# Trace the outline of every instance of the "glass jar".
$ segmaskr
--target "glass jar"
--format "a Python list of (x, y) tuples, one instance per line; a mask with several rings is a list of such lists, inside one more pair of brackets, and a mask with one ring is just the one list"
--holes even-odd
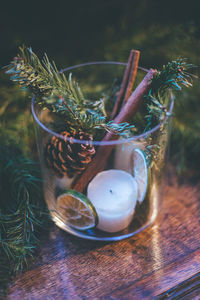
[[(124, 239), (136, 234), (143, 230), (153, 222), (159, 213), (164, 194), (164, 177), (167, 158), (167, 151), (169, 132), (170, 115), (173, 109), (173, 98), (168, 99), (168, 113), (161, 123), (148, 130), (145, 126), (143, 108), (139, 111), (136, 117), (136, 124), (143, 129), (128, 138), (119, 138), (111, 141), (93, 140), (88, 140), (73, 138), (52, 129), (52, 123), (59, 123), (59, 119), (47, 110), (42, 110), (33, 97), (32, 102), (32, 114), (33, 114), (42, 173), (43, 178), (44, 196), (53, 220), (61, 228), (73, 235), (90, 240), (111, 241)], [(68, 76), (71, 72), (74, 78), (79, 84), (85, 96), (89, 99), (98, 99), (110, 95), (111, 88), (121, 82), (126, 64), (115, 62), (91, 62), (60, 70)], [(69, 193), (75, 198), (79, 198), (85, 202), (89, 199), (89, 207), (94, 215), (95, 227), (87, 229), (74, 226), (65, 205), (61, 205), (61, 197)], [(57, 170), (57, 160), (61, 152), (70, 150), (72, 154), (67, 157), (69, 165), (74, 153), (85, 147), (96, 153), (84, 171), (77, 174), (71, 174), (70, 168), (66, 168), (66, 173), (61, 175)], [(135, 86), (140, 82), (146, 73), (147, 69), (139, 68), (136, 79)], [(53, 162), (49, 168), (47, 150), (53, 143), (56, 149), (50, 149)], [(87, 168), (94, 163), (92, 176), (88, 178)], [(67, 161), (63, 161), (64, 167)], [(113, 105), (111, 102), (106, 105)]]

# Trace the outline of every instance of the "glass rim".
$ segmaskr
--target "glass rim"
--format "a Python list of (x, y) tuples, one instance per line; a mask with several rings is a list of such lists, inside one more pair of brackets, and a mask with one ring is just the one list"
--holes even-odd
[[(169, 116), (171, 116), (173, 110), (174, 104), (174, 97), (171, 92), (171, 100), (169, 109), (164, 119), (158, 124), (151, 129), (147, 131), (129, 138), (121, 138), (117, 140), (105, 141), (85, 140), (81, 140), (73, 138), (73, 143), (84, 144), (90, 144), (99, 146), (100, 145), (106, 146), (113, 145), (128, 143), (134, 141), (144, 138), (145, 138), (153, 133), (158, 130), (159, 130), (162, 125), (168, 120)], [(38, 118), (34, 108), (35, 102), (35, 95), (33, 95), (31, 103), (31, 111), (34, 118), (37, 123), (42, 129), (46, 131), (50, 134), (57, 137), (58, 138), (72, 142), (72, 139), (69, 137), (65, 137), (60, 134), (55, 132), (44, 125)], [(80, 64), (74, 65), (60, 70), (59, 73), (60, 73), (81, 67), (92, 65), (100, 65), (104, 64), (111, 65), (122, 65), (126, 67), (127, 63), (111, 61), (95, 61), (93, 62), (87, 62)], [(146, 69), (142, 67), (138, 67), (138, 69), (148, 72), (148, 69)]]

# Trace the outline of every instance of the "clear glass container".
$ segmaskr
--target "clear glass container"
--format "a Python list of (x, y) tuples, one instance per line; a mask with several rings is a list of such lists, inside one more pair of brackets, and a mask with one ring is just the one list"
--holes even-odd
[[(141, 108), (135, 117), (136, 127), (142, 128), (132, 135), (129, 139), (121, 138), (112, 141), (90, 140), (71, 139), (52, 129), (52, 124), (60, 120), (47, 110), (42, 110), (38, 104), (32, 98), (32, 111), (35, 127), (43, 180), (44, 196), (53, 220), (61, 228), (71, 234), (85, 239), (105, 241), (115, 241), (130, 237), (138, 233), (143, 230), (153, 222), (159, 213), (164, 195), (164, 180), (170, 124), (170, 115), (173, 109), (173, 96), (166, 100), (168, 109), (167, 115), (160, 124), (156, 124), (150, 129), (143, 132), (147, 122), (144, 117), (145, 111)], [(73, 151), (80, 149), (80, 145), (89, 145), (98, 153), (100, 148), (110, 148), (108, 157), (103, 155), (97, 163), (98, 169), (96, 173), (83, 188), (79, 189), (79, 179), (83, 174), (73, 175), (67, 173), (63, 176), (57, 176), (56, 167), (50, 168), (47, 162), (46, 151), (48, 143), (54, 141), (60, 141), (69, 145), (73, 144)], [(116, 83), (121, 83), (126, 65), (125, 63), (111, 62), (92, 62), (71, 67), (61, 70), (68, 77), (69, 73), (72, 73), (73, 77), (79, 84), (86, 98), (95, 100), (109, 95), (112, 88)], [(79, 230), (70, 223), (63, 206), (59, 206), (58, 200), (63, 191), (77, 190), (83, 194), (91, 201), (98, 216), (95, 220), (98, 222), (97, 226), (91, 229)], [(147, 70), (139, 67), (135, 85), (139, 83), (145, 75)], [(57, 149), (56, 157), (59, 155), (59, 146)]]

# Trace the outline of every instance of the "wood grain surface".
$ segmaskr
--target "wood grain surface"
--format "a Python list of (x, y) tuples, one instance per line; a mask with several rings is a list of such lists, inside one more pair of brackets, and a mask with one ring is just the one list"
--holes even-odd
[[(175, 177), (171, 177), (166, 189), (166, 195), (162, 211), (154, 224), (136, 236), (119, 242), (107, 243), (96, 242), (84, 240), (71, 236), (53, 225), (43, 238), (41, 246), (32, 268), (18, 277), (9, 289), (8, 299), (13, 300), (74, 299), (147, 299), (200, 299), (199, 275), (195, 275), (200, 271), (200, 193), (199, 195), (200, 185), (178, 184)], [(180, 296), (183, 289), (185, 294)]]

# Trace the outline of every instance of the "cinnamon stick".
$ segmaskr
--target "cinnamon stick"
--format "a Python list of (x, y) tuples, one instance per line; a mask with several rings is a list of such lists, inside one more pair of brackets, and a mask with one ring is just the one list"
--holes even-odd
[[(150, 86), (151, 81), (156, 71), (151, 68), (147, 74), (138, 86), (131, 95), (119, 113), (113, 121), (114, 123), (118, 124), (123, 122), (127, 122), (133, 117), (142, 101), (145, 95), (148, 91)], [(79, 192), (83, 192), (87, 185), (93, 178), (96, 174), (104, 170), (109, 156), (114, 146), (115, 145), (107, 145), (105, 146), (101, 145), (98, 149), (96, 155), (81, 176), (76, 182), (73, 188)], [(109, 132), (105, 136), (101, 142), (110, 141), (116, 139), (116, 134)]]
[(130, 53), (128, 61), (124, 74), (121, 87), (111, 115), (110, 120), (111, 118), (112, 121), (119, 111), (120, 107), (121, 107), (124, 100), (125, 98), (127, 102), (127, 100), (129, 97), (131, 93), (132, 89), (135, 79), (137, 71), (140, 53), (140, 51), (136, 50), (131, 50)]
[(128, 84), (126, 90), (125, 96), (123, 100), (122, 107), (125, 103), (129, 98), (131, 94), (135, 80), (137, 72), (139, 61), (140, 53), (141, 52), (137, 50), (133, 50), (133, 55), (131, 68), (129, 77)]

